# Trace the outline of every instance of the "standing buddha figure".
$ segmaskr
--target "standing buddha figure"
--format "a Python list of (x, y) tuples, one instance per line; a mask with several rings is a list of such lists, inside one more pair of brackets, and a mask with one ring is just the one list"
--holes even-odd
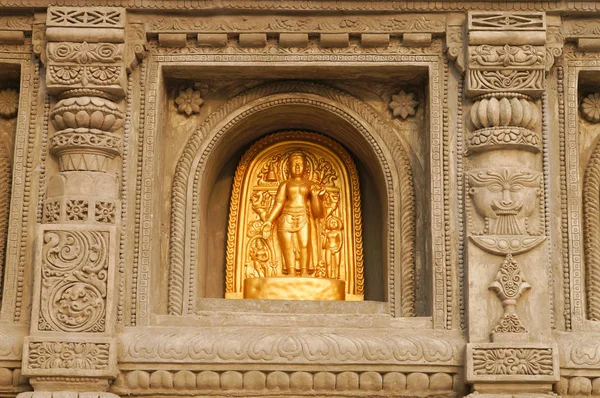
[(325, 216), (322, 201), (326, 192), (325, 187), (315, 183), (305, 176), (306, 166), (306, 158), (302, 152), (293, 152), (288, 157), (289, 178), (280, 184), (277, 191), (274, 204), (267, 216), (262, 228), (263, 238), (269, 239), (273, 228), (273, 223), (277, 221), (276, 225), (277, 235), (283, 259), (282, 273), (286, 275), (297, 275), (305, 277), (313, 275), (319, 259), (319, 236), (317, 219)]

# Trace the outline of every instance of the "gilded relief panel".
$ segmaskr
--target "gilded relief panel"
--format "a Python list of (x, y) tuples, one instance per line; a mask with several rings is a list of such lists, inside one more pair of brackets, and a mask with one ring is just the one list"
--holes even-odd
[[(339, 144), (321, 135), (294, 131), (275, 134), (255, 143), (244, 155), (237, 169), (233, 187), (229, 218), (227, 264), (227, 284), (226, 297), (330, 299), (361, 300), (364, 296), (364, 289), (361, 206), (357, 171), (350, 156)], [(268, 283), (284, 283), (281, 293), (268, 294)], [(287, 278), (276, 280), (281, 276), (297, 277), (301, 279)]]

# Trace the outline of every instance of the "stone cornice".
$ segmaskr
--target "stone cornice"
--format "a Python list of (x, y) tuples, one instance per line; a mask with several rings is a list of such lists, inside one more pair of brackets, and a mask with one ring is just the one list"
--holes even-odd
[(55, 5), (68, 6), (118, 6), (130, 9), (149, 10), (188, 10), (192, 9), (205, 10), (276, 11), (312, 12), (317, 11), (371, 12), (408, 11), (428, 11), (437, 12), (444, 11), (493, 10), (506, 11), (546, 11), (550, 12), (573, 11), (600, 11), (600, 3), (596, 1), (472, 1), (450, 1), (438, 2), (416, 1), (360, 1), (350, 0), (328, 1), (312, 0), (300, 1), (290, 0), (281, 2), (268, 0), (255, 1), (249, 0), (166, 0), (161, 1), (149, 0), (0, 0), (0, 7), (37, 8)]

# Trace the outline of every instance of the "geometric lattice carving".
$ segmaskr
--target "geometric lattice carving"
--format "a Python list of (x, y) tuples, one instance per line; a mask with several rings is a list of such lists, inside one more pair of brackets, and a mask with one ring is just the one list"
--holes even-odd
[(512, 12), (471, 12), (469, 15), (469, 30), (521, 30), (525, 31), (530, 30), (542, 30), (546, 29), (546, 24), (545, 13), (541, 12), (530, 12), (526, 13)]
[(80, 28), (83, 27), (94, 27), (98, 28), (107, 27), (111, 28), (124, 27), (125, 19), (125, 13), (123, 8), (109, 7), (51, 7), (48, 9), (47, 22), (47, 26), (62, 26), (60, 27), (72, 26)]

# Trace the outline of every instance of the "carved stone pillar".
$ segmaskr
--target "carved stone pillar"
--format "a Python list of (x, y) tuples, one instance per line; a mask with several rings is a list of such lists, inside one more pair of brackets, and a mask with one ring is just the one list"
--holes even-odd
[(466, 245), (468, 300), (468, 334), (470, 342), (467, 347), (466, 379), (478, 394), (525, 393), (551, 393), (552, 384), (559, 378), (558, 354), (551, 338), (552, 316), (552, 274), (548, 239), (549, 233), (547, 140), (546, 109), (546, 73), (561, 50), (547, 45), (547, 19), (544, 13), (470, 12), (466, 23), (468, 42), (464, 48), (454, 42), (449, 42), (449, 57), (454, 58), (462, 57), (464, 52), (466, 107), (465, 112), (465, 199), (467, 237)]
[(49, 151), (57, 165), (48, 169), (58, 171), (49, 174), (43, 206), (43, 223), (38, 229), (35, 263), (34, 296), (30, 336), (25, 338), (23, 354), (23, 374), (28, 376), (36, 391), (106, 391), (111, 380), (117, 375), (115, 330), (116, 318), (116, 264), (120, 215), (119, 180), (121, 169), (122, 128), (125, 118), (124, 103), (127, 87), (127, 59), (125, 23), (125, 10), (121, 8), (88, 8), (50, 7), (47, 12), (46, 29), (46, 90), (53, 98), (54, 105), (50, 112)]

